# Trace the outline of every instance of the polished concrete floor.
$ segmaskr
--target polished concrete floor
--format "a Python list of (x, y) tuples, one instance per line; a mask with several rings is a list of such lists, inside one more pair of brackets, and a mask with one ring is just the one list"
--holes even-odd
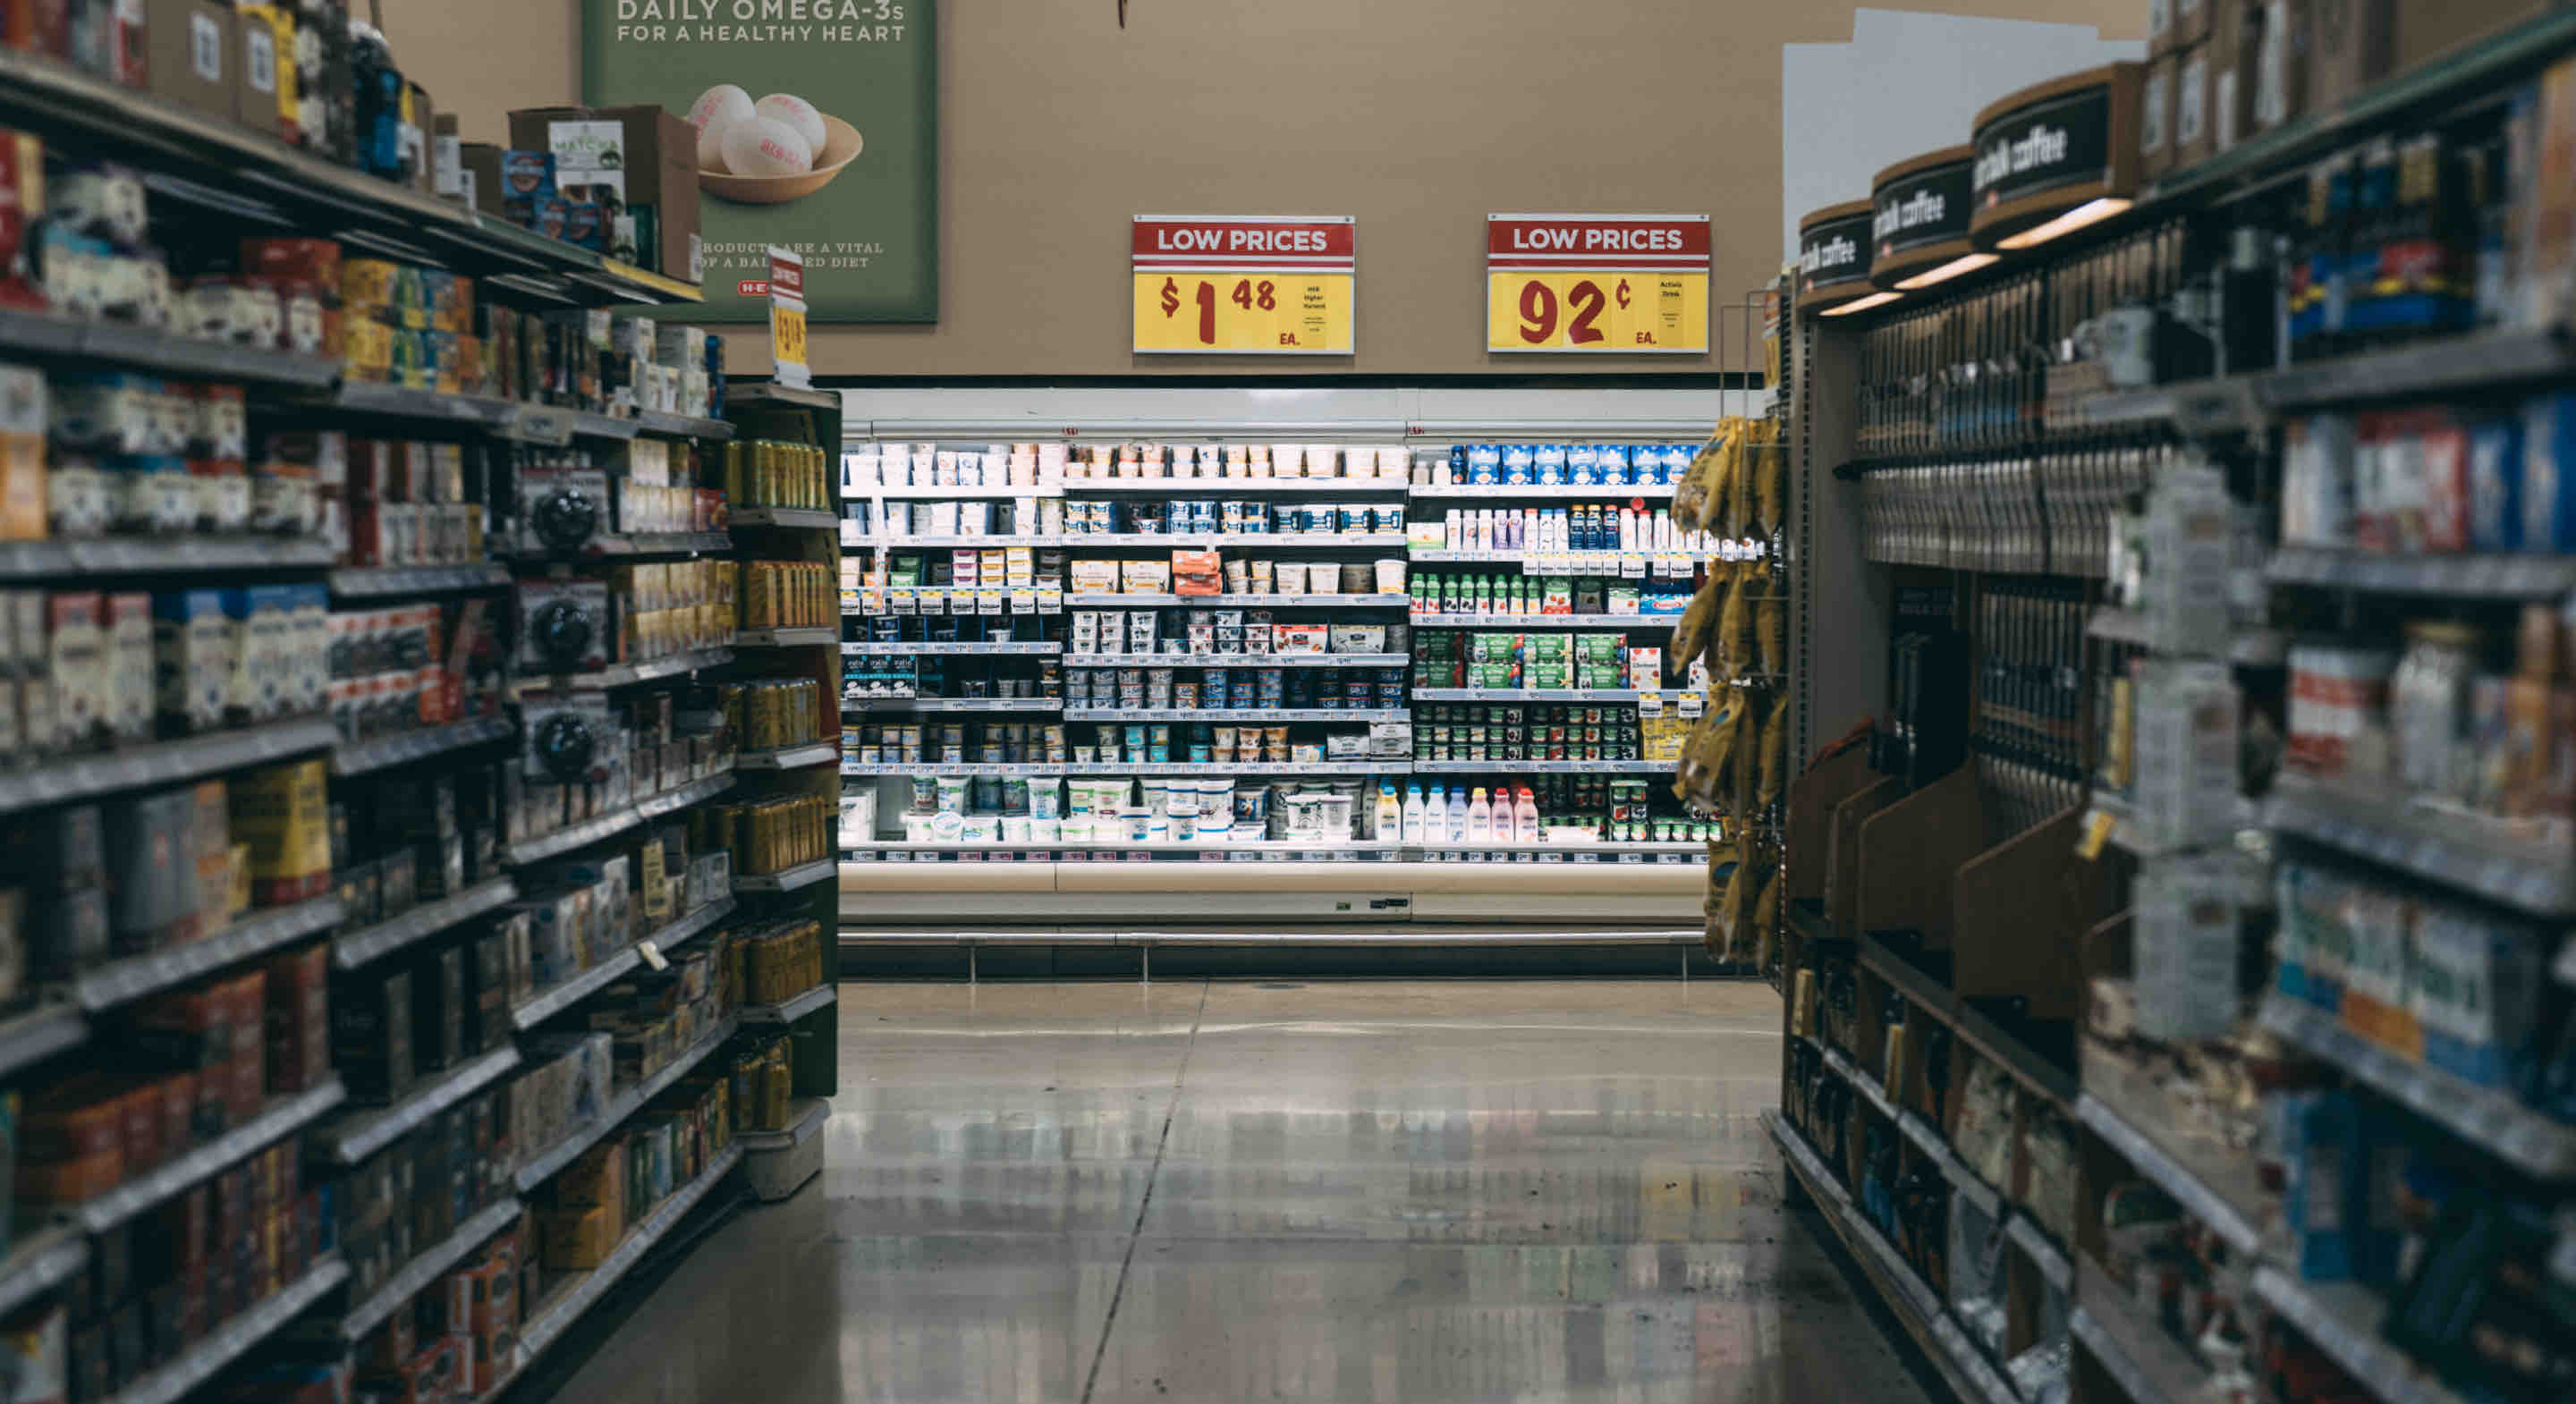
[(1782, 1207), (1784, 1176), (1757, 1116), (1775, 1100), (1780, 1056), (1777, 996), (1758, 983), (1186, 982), (1139, 985), (843, 985), (840, 1094), (826, 1128), (828, 1169), (791, 1201), (750, 1211), (697, 1248), (556, 1398), (564, 1404), (821, 1404), (825, 1401), (1394, 1401), (1519, 1400), (1921, 1404), (1923, 1397), (1815, 1239), (1820, 1229)]

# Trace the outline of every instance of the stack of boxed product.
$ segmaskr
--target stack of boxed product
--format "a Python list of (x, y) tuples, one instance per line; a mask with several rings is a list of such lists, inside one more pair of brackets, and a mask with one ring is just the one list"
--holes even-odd
[(456, 166), (438, 173), (441, 192), (473, 208), (610, 258), (689, 283), (702, 281), (704, 261), (700, 232), (696, 134), (685, 120), (650, 106), (603, 109), (547, 108), (513, 111), (509, 116), (510, 148), (463, 141), (456, 146)]

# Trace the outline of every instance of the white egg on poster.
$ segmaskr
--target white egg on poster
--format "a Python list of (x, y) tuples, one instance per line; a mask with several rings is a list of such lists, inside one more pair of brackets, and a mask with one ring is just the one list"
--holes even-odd
[(813, 149), (800, 132), (785, 123), (761, 116), (729, 126), (722, 137), (721, 154), (728, 173), (746, 176), (779, 176), (803, 174), (813, 168)]
[(788, 125), (804, 137), (810, 150), (817, 153), (823, 150), (827, 142), (827, 132), (822, 114), (811, 103), (795, 95), (779, 93), (761, 97), (755, 105), (755, 115)]

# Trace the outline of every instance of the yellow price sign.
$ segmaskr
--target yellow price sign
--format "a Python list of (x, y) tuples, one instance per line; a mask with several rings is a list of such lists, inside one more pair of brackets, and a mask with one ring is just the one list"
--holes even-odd
[(1132, 240), (1132, 348), (1139, 354), (1351, 355), (1354, 350), (1355, 263), (1353, 222), (1345, 217), (1145, 217), (1135, 219)]
[(1352, 274), (1300, 274), (1259, 272), (1242, 274), (1136, 274), (1133, 350), (1146, 353), (1288, 353), (1352, 354)]
[(1709, 226), (1706, 216), (1489, 215), (1488, 352), (1705, 354), (1709, 348)]
[(781, 364), (805, 364), (807, 355), (807, 319), (804, 311), (779, 305), (772, 308), (773, 362)]

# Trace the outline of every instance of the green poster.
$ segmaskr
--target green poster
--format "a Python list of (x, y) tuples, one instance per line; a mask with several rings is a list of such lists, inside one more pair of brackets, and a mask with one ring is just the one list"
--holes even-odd
[(705, 321), (762, 321), (767, 301), (740, 292), (743, 282), (766, 277), (766, 247), (784, 245), (804, 254), (810, 319), (816, 323), (935, 322), (938, 314), (935, 0), (584, 0), (584, 101), (596, 108), (656, 104), (696, 125), (706, 298)]

